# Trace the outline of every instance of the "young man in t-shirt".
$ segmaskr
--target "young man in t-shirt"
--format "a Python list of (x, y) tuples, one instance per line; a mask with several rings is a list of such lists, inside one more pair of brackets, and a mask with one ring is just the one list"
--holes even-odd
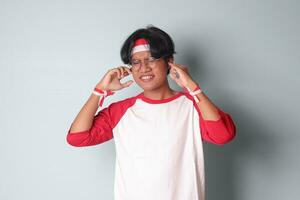
[[(205, 186), (204, 159), (202, 143), (204, 141), (219, 145), (223, 145), (234, 139), (236, 132), (236, 128), (231, 116), (212, 103), (198, 84), (191, 77), (186, 66), (174, 63), (174, 45), (170, 36), (162, 30), (153, 26), (138, 29), (129, 36), (121, 48), (121, 57), (123, 62), (129, 66), (121, 66), (109, 70), (95, 87), (91, 95), (73, 122), (67, 134), (67, 142), (71, 145), (77, 147), (96, 145), (100, 144), (111, 139), (115, 140), (116, 156), (114, 194), (114, 200), (205, 200)], [(131, 97), (112, 103), (107, 107), (101, 109), (95, 116), (96, 110), (100, 107), (107, 96), (112, 95), (117, 91), (130, 86), (135, 81), (144, 91)], [(184, 91), (176, 91), (170, 88), (167, 78), (168, 74)], [(119, 81), (127, 75), (132, 75), (133, 79), (123, 83)]]

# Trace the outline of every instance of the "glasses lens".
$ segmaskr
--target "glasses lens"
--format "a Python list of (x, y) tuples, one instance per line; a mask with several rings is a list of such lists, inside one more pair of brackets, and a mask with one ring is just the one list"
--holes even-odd
[(131, 64), (132, 68), (132, 70), (137, 71), (139, 70), (140, 66), (141, 65), (137, 62)]
[[(147, 66), (153, 67), (156, 61), (158, 61), (158, 60), (162, 58), (160, 57), (161, 58), (156, 58), (152, 56), (150, 56), (150, 57), (144, 60), (144, 64), (149, 65)], [(132, 70), (134, 71), (138, 71), (140, 69), (141, 65), (142, 64), (140, 60), (131, 60), (130, 65), (132, 66)]]

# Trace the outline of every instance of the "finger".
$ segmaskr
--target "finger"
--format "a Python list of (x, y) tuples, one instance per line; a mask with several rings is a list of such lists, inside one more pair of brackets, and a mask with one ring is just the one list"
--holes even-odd
[(175, 76), (178, 80), (180, 77), (180, 76), (178, 72), (175, 72)]
[(177, 73), (177, 70), (173, 67), (171, 69), (172, 74), (173, 72), (175, 76), (175, 73)]
[(174, 79), (176, 78), (177, 80), (180, 76), (179, 73), (176, 68), (175, 70), (175, 67), (171, 67), (170, 72), (170, 73)]
[(118, 79), (121, 79), (122, 77), (122, 72), (120, 68), (117, 68), (118, 74)]
[(184, 70), (184, 67), (182, 65), (178, 65), (174, 67), (176, 67), (176, 69), (180, 70)]
[(173, 73), (170, 73), (170, 76), (172, 80), (175, 80), (175, 77)]
[(169, 64), (173, 66), (177, 66), (179, 64), (171, 63), (173, 62), (168, 62)]
[(183, 64), (182, 69), (183, 71), (188, 72), (188, 67), (184, 65)]
[(181, 66), (174, 66), (175, 71), (178, 73), (183, 73), (181, 72), (186, 71), (186, 69)]
[(127, 87), (128, 87), (135, 81), (132, 80), (128, 80), (130, 81), (125, 81), (127, 82), (120, 84), (124, 87), (122, 88)]
[(132, 75), (132, 66), (128, 64), (127, 66), (127, 70), (128, 68), (129, 70)]
[(120, 74), (119, 70), (117, 69), (119, 68), (114, 68), (111, 70), (114, 75), (116, 72), (118, 79), (120, 75)]
[(130, 69), (131, 65), (129, 64), (125, 64), (121, 66), (124, 67), (128, 69)]
[(129, 74), (128, 69), (125, 68), (127, 67), (122, 67), (123, 73), (123, 77), (130, 75)]
[(184, 65), (183, 65), (182, 69), (187, 72), (188, 71), (188, 67)]
[(171, 66), (174, 66), (174, 64), (170, 62), (167, 63)]
[(169, 64), (171, 64), (171, 68), (178, 69), (179, 69), (178, 65), (171, 63)]
[(124, 71), (123, 67), (119, 67), (119, 69), (121, 73), (121, 79), (124, 75)]
[(172, 67), (173, 67), (180, 70), (180, 69), (183, 70), (185, 70), (183, 69), (187, 67), (186, 66), (177, 64), (170, 63)]
[(131, 70), (132, 69), (128, 67), (124, 67), (124, 68), (130, 75), (132, 73)]
[(178, 72), (176, 71), (172, 71), (172, 75), (174, 78), (175, 79), (179, 79), (179, 77), (180, 77)]

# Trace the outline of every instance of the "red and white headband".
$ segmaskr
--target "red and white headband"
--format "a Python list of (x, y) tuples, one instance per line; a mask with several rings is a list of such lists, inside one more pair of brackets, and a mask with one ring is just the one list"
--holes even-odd
[(146, 39), (142, 38), (141, 38), (137, 40), (136, 40), (133, 46), (131, 53), (131, 55), (137, 52), (144, 51), (150, 51), (150, 46)]

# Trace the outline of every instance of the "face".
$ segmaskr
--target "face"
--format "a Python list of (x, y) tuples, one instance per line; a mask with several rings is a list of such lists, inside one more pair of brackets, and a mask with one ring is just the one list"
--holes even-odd
[[(142, 52), (137, 52), (132, 55), (131, 60), (134, 63), (140, 62), (140, 68), (136, 71), (132, 69), (132, 74), (135, 81), (139, 86), (145, 90), (149, 91), (156, 90), (165, 86), (165, 84), (168, 84), (167, 77), (167, 72), (168, 66), (162, 58), (157, 60), (148, 62), (148, 61), (151, 56), (151, 55), (150, 51), (140, 51)], [(150, 79), (146, 79), (148, 75), (149, 77), (150, 75)]]

